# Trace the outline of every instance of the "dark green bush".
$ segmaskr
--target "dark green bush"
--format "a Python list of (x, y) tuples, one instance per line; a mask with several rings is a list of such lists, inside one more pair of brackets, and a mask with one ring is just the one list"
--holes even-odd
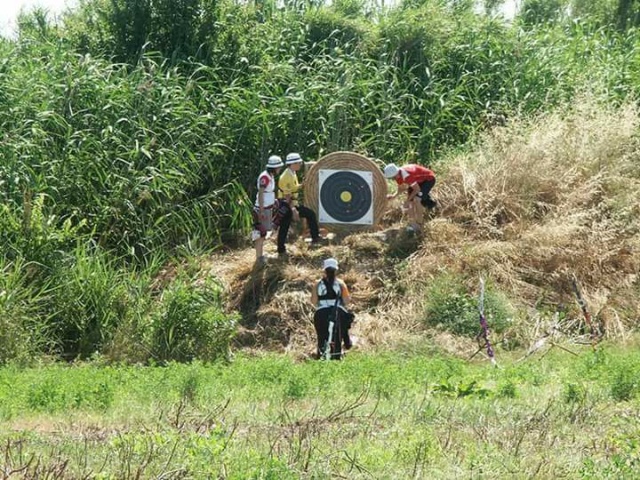
[(570, 382), (564, 385), (563, 394), (563, 398), (565, 402), (570, 404), (575, 403), (580, 404), (585, 402), (586, 396), (586, 388), (582, 384)]
[(31, 265), (29, 269), (33, 276), (38, 272), (43, 271), (47, 273), (55, 269), (65, 257), (65, 253), (74, 248), (76, 244), (83, 236), (82, 232), (85, 228), (85, 221), (72, 222), (70, 218), (63, 219), (51, 213), (56, 210), (55, 206), (45, 204), (46, 196), (41, 194), (34, 198), (29, 194), (24, 194), (22, 204), (18, 207), (9, 200), (4, 204), (0, 204), (0, 242), (3, 246), (3, 253), (5, 258), (14, 259), (18, 258)]
[(636, 396), (640, 390), (640, 374), (637, 367), (623, 364), (621, 364), (611, 381), (610, 388), (610, 393), (612, 398), (617, 401), (629, 401), (636, 397)]
[(137, 306), (149, 293), (135, 288), (138, 283), (145, 282), (144, 277), (134, 272), (129, 272), (117, 265), (117, 261), (100, 249), (85, 248), (81, 246), (76, 251), (69, 264), (57, 269), (50, 277), (55, 286), (51, 293), (47, 307), (52, 314), (47, 321), (50, 330), (57, 343), (57, 349), (66, 359), (85, 359), (102, 352), (120, 326), (130, 321), (130, 317), (135, 314)]
[(19, 261), (6, 264), (0, 256), (0, 366), (10, 361), (27, 362), (39, 355), (48, 343), (49, 332), (44, 324), (38, 320), (42, 317), (49, 292), (47, 286), (30, 285), (29, 280), (31, 266)]
[(337, 48), (350, 51), (355, 49), (365, 36), (366, 29), (357, 22), (342, 15), (323, 8), (309, 13), (306, 17), (306, 41), (309, 54), (315, 55), (332, 52)]
[(190, 279), (178, 277), (163, 292), (159, 308), (152, 318), (151, 350), (155, 359), (162, 362), (171, 361), (190, 361), (196, 359), (210, 361), (227, 356), (230, 343), (234, 336), (238, 316), (226, 314), (222, 308), (220, 285), (213, 281), (207, 281), (203, 283), (193, 283)]

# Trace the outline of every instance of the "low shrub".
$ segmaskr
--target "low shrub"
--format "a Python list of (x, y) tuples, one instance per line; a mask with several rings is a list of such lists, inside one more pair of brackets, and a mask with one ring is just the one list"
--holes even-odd
[(117, 265), (117, 261), (103, 250), (79, 246), (69, 264), (65, 267), (56, 269), (50, 277), (55, 286), (52, 292), (48, 306), (49, 311), (54, 312), (47, 321), (57, 345), (57, 350), (64, 358), (71, 359), (79, 358), (86, 359), (102, 351), (111, 341), (115, 332), (124, 324), (128, 322), (137, 305), (148, 292), (141, 292), (135, 288), (136, 284), (142, 281), (140, 275), (135, 272), (129, 272)]
[(210, 361), (227, 356), (230, 343), (234, 336), (238, 317), (224, 313), (221, 299), (222, 287), (214, 281), (208, 280), (201, 283), (193, 283), (190, 279), (178, 276), (169, 287), (164, 290), (158, 310), (153, 315), (150, 349), (155, 359), (162, 362), (171, 361), (190, 361), (196, 359)]
[(27, 362), (35, 358), (48, 342), (46, 328), (39, 320), (42, 316), (42, 306), (49, 294), (48, 286), (33, 285), (28, 282), (29, 272), (29, 265), (20, 260), (13, 262), (4, 262), (0, 257), (0, 365), (12, 361)]
[[(437, 327), (458, 335), (473, 336), (477, 335), (480, 330), (478, 304), (478, 299), (476, 295), (469, 292), (461, 277), (449, 274), (443, 274), (435, 279), (428, 288), (426, 296), (425, 321), (427, 325)], [(484, 310), (488, 325), (493, 332), (499, 333), (504, 331), (510, 323), (512, 309), (506, 297), (494, 288), (489, 283), (485, 289)]]
[(612, 398), (617, 401), (629, 401), (636, 397), (640, 389), (640, 375), (637, 368), (630, 367), (627, 365), (621, 365), (611, 380), (610, 389), (610, 393)]

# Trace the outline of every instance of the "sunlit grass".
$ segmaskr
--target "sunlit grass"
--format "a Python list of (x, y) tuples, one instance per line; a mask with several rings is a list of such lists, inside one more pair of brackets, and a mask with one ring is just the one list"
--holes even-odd
[(144, 479), (177, 470), (188, 476), (266, 477), (268, 472), (288, 473), (292, 478), (345, 475), (356, 478), (449, 477), (476, 473), (527, 476), (603, 477), (612, 472), (625, 478), (637, 470), (637, 421), (630, 414), (637, 405), (639, 374), (635, 349), (605, 346), (595, 354), (585, 347), (576, 358), (559, 348), (517, 363), (514, 358), (503, 357), (501, 369), (493, 369), (488, 362), (469, 363), (433, 353), (427, 356), (403, 351), (350, 355), (346, 361), (331, 363), (316, 361), (297, 363), (280, 356), (238, 357), (230, 365), (172, 364), (166, 367), (107, 367), (96, 364), (44, 367), (25, 370), (9, 367), (0, 370), (0, 411), (3, 458), (9, 459), (9, 468), (35, 471), (35, 464), (27, 465), (27, 459), (34, 453), (41, 468), (53, 468), (65, 461), (64, 472), (75, 476), (101, 472), (108, 477), (120, 477), (125, 472), (139, 471)]

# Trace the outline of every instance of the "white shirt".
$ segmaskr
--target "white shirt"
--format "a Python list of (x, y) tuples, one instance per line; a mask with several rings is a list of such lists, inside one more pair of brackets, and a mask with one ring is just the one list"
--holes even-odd
[(264, 188), (263, 201), (263, 207), (269, 207), (273, 205), (275, 201), (275, 189), (276, 183), (274, 178), (265, 170), (259, 176), (257, 182), (257, 186), (258, 192), (256, 195), (255, 207), (259, 207), (259, 193), (261, 188)]

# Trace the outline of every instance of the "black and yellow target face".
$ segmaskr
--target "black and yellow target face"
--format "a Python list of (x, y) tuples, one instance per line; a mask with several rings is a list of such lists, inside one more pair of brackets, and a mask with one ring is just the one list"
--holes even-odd
[(364, 171), (320, 170), (319, 175), (319, 217), (321, 223), (373, 224), (373, 218), (372, 173)]

